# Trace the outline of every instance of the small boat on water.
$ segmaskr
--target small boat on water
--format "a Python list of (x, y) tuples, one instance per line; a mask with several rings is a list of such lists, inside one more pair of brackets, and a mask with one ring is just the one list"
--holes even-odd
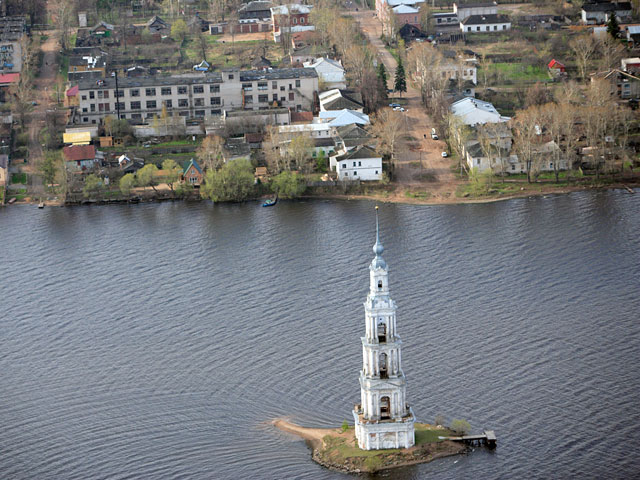
[(46, 204), (42, 201), (40, 201), (39, 205), (38, 203), (38, 208), (41, 209), (43, 209), (45, 205)]
[(12, 204), (16, 202), (16, 197), (13, 197), (9, 199), (7, 203), (10, 204)]
[(267, 200), (261, 205), (264, 207), (268, 207), (276, 205), (278, 200), (277, 195), (276, 197)]

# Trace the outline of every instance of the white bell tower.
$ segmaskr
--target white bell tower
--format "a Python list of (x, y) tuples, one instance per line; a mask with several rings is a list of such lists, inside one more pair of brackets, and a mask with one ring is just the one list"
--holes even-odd
[(356, 436), (360, 448), (366, 450), (396, 448), (409, 448), (415, 444), (414, 426), (415, 418), (411, 409), (406, 401), (406, 380), (401, 367), (401, 342), (396, 329), (396, 304), (390, 297), (389, 290), (387, 265), (382, 257), (383, 247), (380, 241), (378, 214), (378, 209), (376, 205), (376, 242), (373, 248), (375, 256), (370, 265), (370, 289), (365, 304), (366, 337), (361, 337), (363, 348), (363, 367), (360, 373), (361, 403), (356, 405), (353, 412)]

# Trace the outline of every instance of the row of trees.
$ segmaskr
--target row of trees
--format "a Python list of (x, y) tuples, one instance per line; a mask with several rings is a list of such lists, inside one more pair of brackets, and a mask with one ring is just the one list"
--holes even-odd
[[(633, 158), (629, 145), (630, 135), (635, 122), (633, 113), (628, 107), (619, 105), (615, 100), (610, 83), (602, 78), (591, 82), (584, 95), (567, 95), (557, 102), (552, 102), (542, 105), (533, 105), (517, 112), (511, 123), (513, 129), (515, 150), (521, 162), (525, 162), (528, 180), (535, 179), (539, 171), (539, 166), (542, 161), (553, 160), (555, 176), (558, 182), (561, 159), (565, 160), (567, 169), (571, 171), (577, 167), (579, 153), (583, 153), (583, 161), (595, 170), (597, 179), (602, 171), (611, 173), (622, 171), (626, 165), (631, 166)], [(536, 147), (545, 140), (552, 140), (559, 147), (550, 153), (541, 153)]]
[[(259, 187), (254, 180), (253, 167), (249, 161), (240, 159), (224, 164), (221, 168), (208, 170), (205, 175), (205, 180), (200, 190), (202, 197), (216, 202), (225, 201), (243, 201), (254, 197), (260, 193)], [(294, 198), (303, 194), (306, 189), (306, 182), (303, 177), (296, 172), (284, 171), (272, 178), (269, 184), (270, 190), (282, 198)]]

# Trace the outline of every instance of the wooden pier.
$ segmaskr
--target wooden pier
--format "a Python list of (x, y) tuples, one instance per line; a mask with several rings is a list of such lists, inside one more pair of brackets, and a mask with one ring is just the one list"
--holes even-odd
[(440, 437), (449, 440), (459, 442), (463, 442), (466, 444), (471, 445), (486, 446), (491, 449), (496, 448), (497, 442), (496, 436), (494, 430), (488, 430), (478, 435), (470, 435), (458, 437)]

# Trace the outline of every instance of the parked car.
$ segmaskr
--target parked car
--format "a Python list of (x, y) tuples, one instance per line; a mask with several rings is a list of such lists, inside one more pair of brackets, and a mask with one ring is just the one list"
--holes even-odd
[(396, 103), (391, 103), (390, 102), (389, 107), (394, 108), (400, 107), (400, 105)]
[(444, 158), (448, 157), (448, 153), (445, 151), (444, 150), (441, 154), (442, 157)]
[(439, 138), (437, 134), (433, 133), (432, 132), (431, 137), (434, 140), (438, 140)]
[(395, 111), (405, 112), (405, 109), (404, 108), (400, 106), (397, 106), (392, 109)]

